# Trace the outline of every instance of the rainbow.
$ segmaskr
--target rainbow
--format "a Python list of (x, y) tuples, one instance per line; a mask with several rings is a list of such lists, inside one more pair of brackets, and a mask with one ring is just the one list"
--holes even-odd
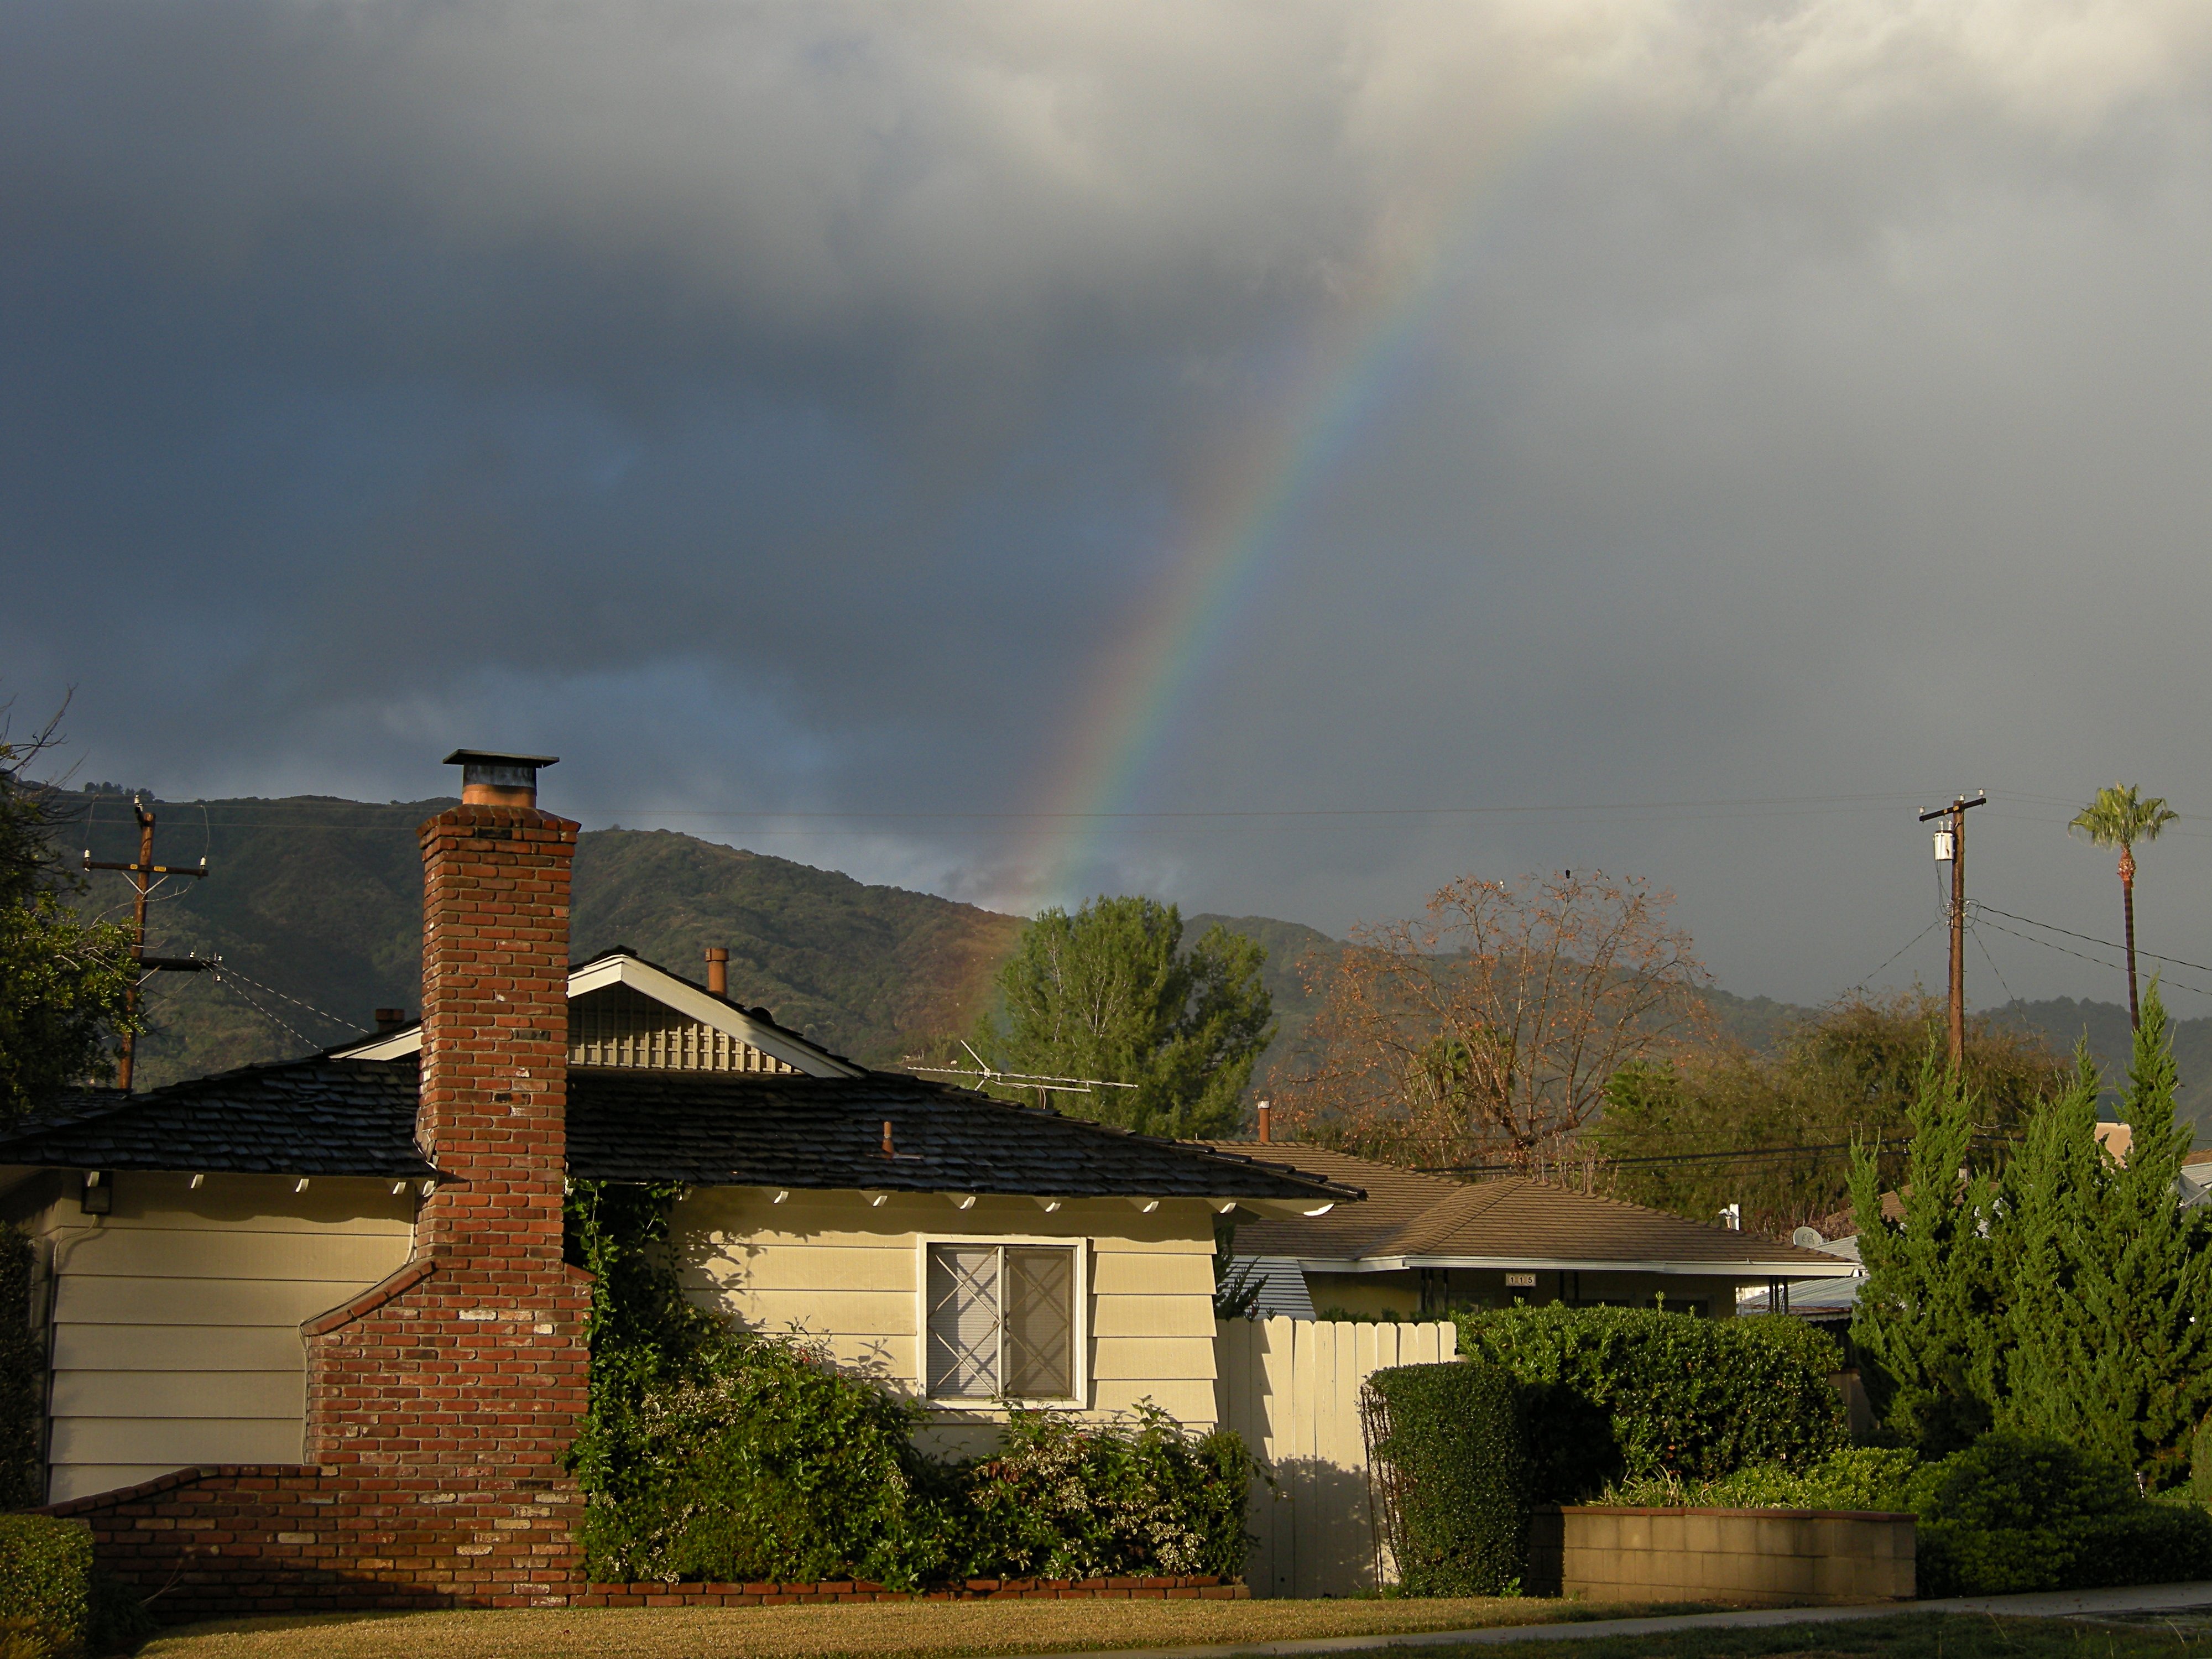
[(1105, 654), (1054, 757), (1040, 808), (1031, 819), (1042, 830), (1033, 896), (1040, 903), (1076, 902), (1089, 894), (1072, 890), (1095, 868), (1117, 820), (1135, 812), (1142, 784), (1207, 663), (1215, 660), (1263, 580), (1298, 513), (1357, 441), (1399, 378), (1412, 364), (1431, 319), (1480, 238), (1486, 211), (1546, 132), (1555, 130), (1570, 99), (1560, 97), (1518, 124), (1516, 143), (1497, 145), (1421, 253), (1392, 261), (1393, 275), (1371, 281), (1310, 351), (1278, 406), (1294, 411), (1286, 417), (1256, 424), (1213, 459), (1184, 509), (1177, 545), (1129, 633)]

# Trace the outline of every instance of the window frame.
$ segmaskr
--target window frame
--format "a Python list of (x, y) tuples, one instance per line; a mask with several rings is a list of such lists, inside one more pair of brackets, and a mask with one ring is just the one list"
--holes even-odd
[[(918, 1397), (932, 1409), (1002, 1413), (1010, 1409), (1079, 1411), (1087, 1410), (1091, 1390), (1089, 1304), (1091, 1297), (1092, 1240), (1085, 1236), (929, 1232), (916, 1234), (915, 1297), (916, 1357), (915, 1390)], [(932, 1394), (929, 1375), (929, 1271), (932, 1249), (939, 1246), (997, 1249), (1049, 1248), (1069, 1251), (1073, 1261), (1072, 1396), (1000, 1396), (986, 1400), (968, 1396), (943, 1396)], [(1003, 1354), (1005, 1308), (1003, 1255), (1000, 1263), (1000, 1317)]]

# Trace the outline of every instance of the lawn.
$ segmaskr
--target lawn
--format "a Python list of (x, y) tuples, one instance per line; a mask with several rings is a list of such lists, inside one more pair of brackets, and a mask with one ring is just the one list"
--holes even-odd
[[(161, 1637), (143, 1650), (143, 1659), (823, 1659), (830, 1656), (912, 1656), (919, 1659), (1212, 1643), (1231, 1644), (1578, 1621), (1683, 1609), (1527, 1600), (902, 1604), (736, 1609), (607, 1610), (319, 1616), (198, 1626)], [(2012, 1619), (1926, 1613), (1826, 1624), (1697, 1629), (1662, 1634), (1590, 1638), (1543, 1650), (1561, 1659), (2212, 1659), (2212, 1635), (2200, 1621), (2146, 1618), (2126, 1621)], [(1489, 1644), (1416, 1649), (1417, 1659), (1499, 1659), (1500, 1647)]]
[(614, 1609), (443, 1613), (259, 1620), (195, 1626), (159, 1638), (142, 1650), (142, 1659), (820, 1659), (827, 1656), (911, 1656), (917, 1659), (1414, 1632), (1691, 1609), (1520, 1598), (1452, 1600), (1082, 1601), (905, 1603), (724, 1609)]
[[(1570, 1648), (1541, 1650), (1561, 1659), (2195, 1659), (2212, 1655), (2212, 1633), (2160, 1618), (2101, 1622), (2063, 1619), (2017, 1619), (1975, 1614), (1925, 1613), (1827, 1624), (1710, 1629), (1576, 1641)], [(1523, 1650), (1485, 1644), (1418, 1649), (1419, 1659), (1492, 1659)]]

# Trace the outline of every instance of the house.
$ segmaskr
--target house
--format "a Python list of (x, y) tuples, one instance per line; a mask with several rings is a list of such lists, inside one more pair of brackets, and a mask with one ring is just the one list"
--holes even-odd
[[(325, 1054), (131, 1094), (92, 1093), (0, 1139), (0, 1211), (37, 1243), (37, 1316), (47, 1334), (49, 1497), (86, 1517), (129, 1577), (183, 1574), (175, 1605), (206, 1613), (276, 1599), (349, 1605), (562, 1603), (578, 1587), (572, 1483), (560, 1463), (586, 1399), (589, 1276), (562, 1260), (563, 1194), (577, 1182), (680, 1182), (672, 1244), (691, 1295), (757, 1329), (799, 1331), (929, 1404), (928, 1433), (941, 1444), (981, 1447), (1013, 1402), (1109, 1416), (1148, 1398), (1193, 1428), (1215, 1420), (1212, 1259), (1218, 1215), (1316, 1218), (1360, 1191), (1290, 1160), (1146, 1138), (843, 1060), (729, 998), (711, 951), (704, 986), (619, 950), (568, 963), (567, 884), (577, 826), (536, 808), (537, 757), (462, 751), (464, 802), (422, 825), (426, 909), (423, 1014)], [(192, 1526), (220, 1529), (223, 1571), (193, 1555)]]
[(1261, 1285), (1259, 1311), (1401, 1320), (1432, 1319), (1459, 1310), (1509, 1306), (1516, 1303), (1656, 1307), (1715, 1317), (1732, 1316), (1745, 1287), (1851, 1278), (1856, 1265), (1816, 1251), (1523, 1177), (1467, 1182), (1392, 1166), (1312, 1146), (1218, 1142), (1220, 1150), (1233, 1150), (1364, 1189), (1367, 1201), (1312, 1215), (1273, 1216), (1238, 1222), (1231, 1249), (1244, 1281)]

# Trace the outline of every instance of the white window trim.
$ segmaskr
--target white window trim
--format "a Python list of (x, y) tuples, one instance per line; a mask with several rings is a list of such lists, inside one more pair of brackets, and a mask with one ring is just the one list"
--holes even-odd
[[(928, 1233), (916, 1235), (915, 1273), (915, 1393), (928, 1407), (941, 1410), (1002, 1412), (1012, 1406), (1028, 1410), (1083, 1411), (1091, 1395), (1089, 1312), (1091, 1296), (1092, 1242), (1088, 1237), (996, 1234)], [(936, 1396), (929, 1394), (929, 1261), (931, 1248), (941, 1245), (968, 1247), (1048, 1247), (1070, 1249), (1073, 1255), (1073, 1398), (1011, 1398), (985, 1401), (963, 1396)]]

